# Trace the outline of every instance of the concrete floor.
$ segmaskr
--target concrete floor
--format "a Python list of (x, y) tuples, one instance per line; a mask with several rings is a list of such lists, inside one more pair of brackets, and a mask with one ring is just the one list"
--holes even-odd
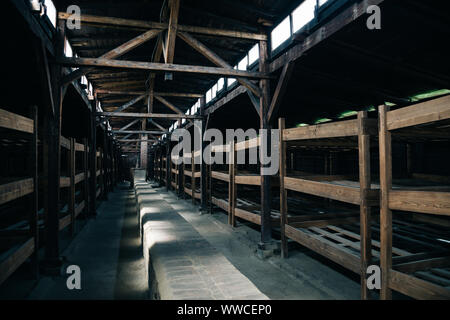
[[(62, 254), (65, 259), (62, 276), (56, 277), (42, 277), (28, 298), (33, 299), (100, 299), (104, 300), (119, 299), (147, 299), (148, 287), (140, 243), (140, 238), (136, 215), (134, 191), (129, 189), (128, 183), (118, 184), (114, 192), (108, 194), (108, 201), (102, 202), (98, 209), (96, 218), (92, 220), (81, 230)], [(68, 290), (66, 284), (68, 275), (64, 274), (68, 265), (78, 265), (81, 269), (81, 290)]]
[(259, 236), (259, 232), (250, 226), (239, 222), (236, 228), (231, 228), (227, 223), (227, 216), (223, 211), (217, 210), (213, 215), (207, 214), (201, 215), (198, 210), (198, 206), (192, 206), (191, 200), (181, 201), (171, 192), (167, 193), (162, 188), (157, 191), (162, 197), (212, 245), (220, 251), (239, 271), (255, 284), (257, 288), (271, 299), (332, 299), (347, 300), (360, 298), (359, 283), (334, 268), (337, 266), (325, 264), (315, 256), (310, 256), (310, 252), (301, 249), (291, 252), (289, 259), (282, 259), (278, 256), (263, 261), (257, 257), (255, 249)]
[[(99, 207), (97, 217), (88, 221), (62, 253), (65, 260), (62, 276), (56, 277), (48, 277), (42, 276), (30, 293), (18, 298), (38, 299), (149, 299), (149, 294), (146, 269), (142, 251), (134, 190), (129, 189), (127, 182), (118, 186)], [(212, 214), (200, 214), (197, 206), (192, 205), (191, 200), (178, 199), (172, 192), (166, 192), (164, 188), (154, 188), (150, 195), (156, 204), (168, 208), (193, 227), (199, 235), (228, 260), (240, 273), (251, 281), (261, 293), (272, 299), (359, 299), (359, 282), (332, 264), (303, 248), (291, 249), (289, 259), (281, 259), (279, 255), (263, 261), (258, 258), (255, 250), (259, 235), (257, 228), (241, 221), (235, 229), (228, 226), (226, 214), (222, 211), (218, 210)], [(81, 269), (82, 290), (68, 290), (66, 284), (67, 275), (65, 271), (68, 265), (78, 265)]]

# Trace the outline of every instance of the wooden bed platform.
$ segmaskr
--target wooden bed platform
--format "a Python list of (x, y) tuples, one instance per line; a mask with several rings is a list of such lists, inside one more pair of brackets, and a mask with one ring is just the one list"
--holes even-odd
[(0, 110), (0, 127), (2, 130), (2, 137), (8, 137), (10, 134), (13, 140), (16, 135), (23, 136), (25, 142), (25, 148), (29, 147), (30, 155), (28, 169), (28, 176), (24, 177), (8, 177), (0, 179), (0, 206), (9, 205), (14, 205), (13, 201), (20, 199), (26, 196), (28, 219), (21, 224), (23, 225), (19, 228), (17, 223), (3, 228), (0, 232), (0, 285), (29, 258), (31, 258), (33, 274), (37, 277), (38, 271), (38, 257), (37, 252), (39, 247), (38, 186), (39, 188), (38, 175), (38, 132), (37, 123), (38, 119), (37, 108), (33, 107), (30, 113), (33, 117), (29, 118), (1, 109)]
[[(379, 118), (380, 122), (379, 133), (380, 168), (381, 202), (380, 220), (382, 285), (381, 294), (381, 299), (392, 299), (392, 289), (415, 299), (450, 299), (450, 278), (449, 274), (450, 260), (450, 251), (448, 247), (448, 239), (442, 239), (447, 241), (447, 248), (439, 255), (425, 255), (420, 259), (408, 260), (399, 265), (394, 263), (393, 252), (393, 240), (398, 232), (395, 228), (393, 223), (396, 217), (408, 212), (446, 219), (450, 214), (450, 193), (447, 187), (430, 189), (417, 188), (413, 190), (399, 187), (393, 187), (392, 176), (392, 140), (408, 138), (413, 139), (450, 140), (449, 120), (450, 116), (450, 96), (444, 96), (410, 106), (392, 110), (386, 106), (379, 106)], [(436, 228), (445, 226), (448, 231), (448, 226), (436, 224)]]
[[(279, 119), (280, 139), (280, 202), (282, 255), (287, 258), (288, 254), (287, 238), (295, 241), (302, 245), (359, 274), (361, 278), (361, 299), (369, 299), (369, 294), (366, 284), (366, 269), (372, 263), (371, 208), (379, 204), (379, 190), (375, 188), (371, 182), (370, 167), (370, 143), (377, 132), (377, 120), (368, 118), (367, 112), (359, 112), (357, 119), (286, 129), (284, 119)], [(338, 176), (298, 175), (288, 176), (286, 166), (286, 153), (287, 145), (302, 145), (320, 147), (320, 142), (324, 139), (326, 140), (325, 147), (333, 139), (341, 139), (345, 137), (350, 137), (354, 139), (359, 152), (359, 179), (353, 180)], [(359, 213), (352, 210), (353, 214), (333, 214), (318, 219), (290, 216), (288, 212), (288, 191), (297, 192), (316, 196), (358, 206)], [(328, 226), (336, 226), (353, 222), (359, 222), (360, 228), (359, 232), (352, 235), (359, 238), (357, 246), (332, 234)], [(354, 253), (355, 249), (359, 250), (359, 255)]]

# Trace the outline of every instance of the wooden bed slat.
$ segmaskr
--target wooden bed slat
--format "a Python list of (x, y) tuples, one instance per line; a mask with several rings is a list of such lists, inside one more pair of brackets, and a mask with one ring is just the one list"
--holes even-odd
[(6, 111), (7, 110), (0, 109), (0, 127), (4, 128), (18, 131), (30, 134), (33, 134), (34, 130), (34, 120), (21, 116), (17, 114)]
[(389, 193), (389, 197), (388, 201), (390, 209), (395, 210), (410, 211), (414, 212), (450, 216), (450, 192), (439, 192), (417, 191), (403, 191), (391, 190)]
[(0, 185), (0, 205), (32, 193), (34, 190), (34, 183), (32, 178), (24, 179)]
[(386, 117), (386, 124), (387, 130), (391, 130), (433, 122), (450, 118), (450, 95), (448, 95), (443, 97), (420, 103), (410, 106), (387, 112)]

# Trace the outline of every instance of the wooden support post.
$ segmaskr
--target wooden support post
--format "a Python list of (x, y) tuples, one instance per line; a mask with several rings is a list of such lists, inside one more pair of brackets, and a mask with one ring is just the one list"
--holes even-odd
[(380, 259), (382, 274), (382, 286), (380, 296), (384, 300), (392, 299), (392, 292), (389, 286), (389, 273), (392, 266), (392, 213), (389, 207), (389, 201), (388, 196), (392, 186), (392, 165), (391, 142), (391, 133), (387, 130), (386, 115), (390, 108), (384, 105), (379, 107), (379, 143), (380, 165), (380, 195), (381, 199), (380, 204)]
[[(142, 141), (141, 140), (140, 156), (140, 160), (141, 168), (143, 169), (147, 169), (147, 160), (148, 146), (148, 142), (145, 140), (148, 140), (148, 135), (144, 134), (140, 136)], [(142, 120), (142, 130), (146, 130), (146, 119)]]
[(359, 135), (358, 133), (359, 159), (359, 169), (360, 191), (360, 256), (361, 268), (360, 272), (361, 282), (361, 299), (365, 300), (369, 299), (369, 291), (367, 287), (367, 280), (366, 276), (367, 268), (371, 263), (371, 209), (368, 203), (368, 193), (371, 187), (370, 156), (370, 135), (369, 135), (365, 124), (368, 117), (366, 111), (358, 112)]
[(108, 163), (107, 158), (108, 154), (107, 145), (107, 136), (106, 127), (103, 133), (103, 140), (102, 161), (102, 178), (103, 190), (102, 197), (103, 201), (108, 199), (107, 193), (108, 195), (108, 186), (107, 175)]
[(97, 154), (96, 137), (96, 132), (95, 111), (94, 113), (95, 108), (90, 114), (90, 136), (89, 143), (90, 141), (89, 150), (90, 169), (89, 190), (90, 194), (89, 199), (89, 216), (96, 216), (96, 204), (97, 172), (97, 157), (96, 152)]
[(213, 194), (213, 180), (212, 176), (213, 166), (214, 165), (210, 164), (208, 169), (209, 171), (209, 177), (208, 175), (209, 181), (209, 211), (211, 215), (213, 212), (213, 204), (212, 200)]
[(283, 258), (288, 258), (288, 248), (287, 241), (285, 233), (285, 227), (287, 223), (287, 191), (284, 186), (284, 179), (286, 175), (286, 144), (283, 140), (283, 132), (285, 128), (285, 119), (280, 117), (278, 127), (280, 132), (279, 149), (279, 162), (280, 170), (279, 168), (280, 186), (280, 219), (281, 253)]
[(205, 97), (200, 98), (200, 115), (202, 116), (201, 139), (201, 161), (200, 165), (201, 177), (200, 185), (201, 193), (201, 211), (206, 211), (208, 204), (208, 169), (204, 158), (203, 153), (207, 145), (203, 138), (206, 128), (205, 105), (206, 107)]
[(32, 267), (32, 272), (33, 276), (37, 279), (39, 274), (39, 262), (38, 258), (39, 244), (39, 236), (38, 195), (39, 188), (38, 173), (38, 111), (36, 106), (33, 106), (31, 112), (32, 118), (34, 122), (33, 134), (32, 139), (30, 143), (30, 176), (33, 177), (33, 193), (31, 194), (30, 205), (30, 216), (29, 220), (30, 226), (30, 234), (34, 239), (34, 251), (31, 257)]
[[(272, 239), (271, 232), (271, 202), (270, 198), (271, 180), (269, 176), (262, 175), (263, 168), (261, 164), (261, 239), (261, 244), (263, 248), (267, 244), (271, 243)], [(270, 129), (268, 122), (269, 95), (270, 95), (269, 81), (263, 78), (260, 82), (261, 97), (260, 98), (260, 128), (264, 130)], [(260, 41), (259, 46), (259, 54), (260, 58), (259, 63), (260, 72), (268, 72), (268, 45), (267, 41)], [(268, 134), (268, 139), (266, 148), (270, 148), (270, 134)], [(261, 142), (260, 148), (264, 147)]]
[[(184, 171), (184, 150), (182, 149), (180, 157), (183, 161), (181, 161), (181, 163), (178, 167), (178, 183), (179, 181), (178, 188), (178, 197), (184, 198), (184, 184), (185, 186), (184, 180), (185, 182)], [(179, 120), (178, 121), (178, 128), (180, 128), (182, 127), (182, 123), (181, 119)], [(178, 141), (180, 144), (183, 138), (180, 136)]]
[(235, 215), (236, 201), (237, 193), (236, 188), (237, 186), (235, 181), (236, 173), (236, 160), (235, 143), (233, 139), (229, 146), (229, 224), (234, 227), (235, 225)]
[(84, 174), (83, 189), (83, 195), (85, 207), (84, 208), (84, 218), (87, 218), (89, 210), (89, 177), (88, 179), (89, 173), (89, 150), (88, 139), (84, 137), (83, 142), (84, 146), (83, 157), (83, 170)]
[(163, 155), (162, 146), (160, 147), (159, 160), (159, 182), (162, 187), (163, 179)]
[(170, 146), (170, 139), (167, 139), (166, 146), (166, 191), (169, 191), (170, 189), (171, 184), (170, 179), (171, 181), (170, 172), (171, 156), (170, 151), (171, 153)]
[[(46, 130), (44, 145), (44, 174), (47, 178), (45, 205), (46, 212), (45, 217), (45, 238), (46, 243), (45, 250), (44, 272), (51, 274), (55, 273), (59, 274), (61, 265), (62, 265), (59, 254), (59, 218), (60, 210), (59, 206), (60, 194), (60, 144), (61, 126), (62, 94), (63, 89), (60, 84), (62, 76), (62, 68), (58, 65), (52, 65), (51, 71), (52, 77), (53, 98), (55, 110), (47, 110), (46, 114), (44, 118)], [(55, 54), (59, 57), (64, 57), (65, 27), (64, 20), (58, 20), (55, 38)], [(52, 108), (49, 105), (47, 109)]]
[(75, 213), (75, 152), (76, 154), (75, 147), (75, 140), (74, 138), (70, 138), (69, 163), (69, 176), (70, 180), (69, 195), (69, 201), (68, 203), (70, 218), (71, 219), (70, 232), (72, 236), (75, 234), (75, 218), (76, 220)]
[[(191, 192), (192, 202), (195, 206), (195, 191), (196, 187), (195, 168), (195, 161), (194, 151), (192, 151), (191, 154)], [(195, 128), (194, 129), (195, 131)]]

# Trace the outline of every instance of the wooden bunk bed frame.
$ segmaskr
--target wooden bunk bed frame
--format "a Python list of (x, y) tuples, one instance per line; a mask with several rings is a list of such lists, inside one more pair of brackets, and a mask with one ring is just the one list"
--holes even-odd
[(20, 229), (18, 230), (9, 229), (0, 231), (1, 242), (11, 245), (11, 249), (6, 254), (0, 262), (0, 285), (29, 258), (31, 258), (33, 274), (37, 277), (38, 273), (39, 226), (38, 206), (38, 120), (37, 107), (32, 107), (32, 118), (28, 118), (2, 109), (0, 109), (0, 128), (1, 128), (24, 134), (31, 137), (29, 142), (30, 148), (30, 171), (28, 176), (23, 178), (6, 181), (0, 185), (0, 204), (2, 205), (11, 201), (27, 196), (31, 196), (29, 212), (29, 230)]
[[(193, 205), (196, 199), (201, 200), (201, 193), (197, 191), (197, 180), (201, 179), (201, 175), (200, 168), (197, 172), (197, 166), (195, 163), (195, 157), (200, 156), (200, 151), (196, 151), (198, 152), (194, 152), (194, 157), (192, 156), (192, 152), (184, 155), (185, 162), (183, 162), (183, 175), (184, 173), (183, 182), (183, 188), (185, 193), (191, 197)], [(191, 182), (191, 187), (189, 188), (186, 183), (186, 177), (189, 177)], [(185, 163), (189, 160), (190, 164), (188, 167)]]
[[(236, 224), (236, 217), (248, 221), (257, 225), (261, 225), (261, 215), (257, 213), (253, 212), (251, 208), (259, 206), (256, 206), (239, 207), (238, 186), (261, 186), (261, 176), (258, 174), (239, 173), (236, 163), (237, 156), (237, 152), (260, 147), (260, 138), (254, 138), (249, 140), (238, 142), (220, 146), (213, 146), (211, 150), (213, 152), (219, 152), (228, 154), (229, 163), (228, 168), (228, 173), (211, 170), (210, 177), (211, 203), (226, 211), (228, 214), (228, 221), (230, 225), (235, 226)], [(212, 179), (223, 181), (228, 183), (228, 200), (220, 199), (212, 195)], [(281, 219), (272, 217), (271, 221), (273, 225), (279, 225)]]
[[(443, 121), (447, 120), (447, 133), (446, 137), (448, 140), (448, 119), (450, 119), (450, 96), (446, 96), (390, 111), (388, 106), (379, 106), (379, 134), (380, 168), (381, 207), (380, 214), (381, 261), (382, 278), (381, 299), (392, 299), (392, 290), (417, 299), (450, 299), (450, 293), (448, 282), (450, 271), (450, 253), (447, 249), (442, 256), (426, 256), (418, 257), (413, 261), (406, 261), (401, 265), (393, 263), (392, 253), (393, 247), (393, 237), (392, 210), (419, 213), (434, 216), (450, 216), (450, 192), (435, 190), (431, 191), (411, 190), (404, 188), (393, 188), (392, 181), (392, 137), (406, 130), (415, 136), (429, 134), (430, 130), (436, 130)], [(424, 272), (424, 270), (433, 272), (420, 278), (413, 274), (416, 272)], [(440, 276), (448, 280), (440, 284)]]
[[(67, 201), (68, 207), (68, 214), (60, 218), (59, 225), (59, 230), (61, 231), (70, 225), (71, 234), (74, 235), (75, 231), (75, 224), (77, 217), (86, 209), (87, 211), (88, 195), (88, 176), (88, 148), (87, 139), (84, 140), (84, 144), (77, 143), (74, 138), (66, 138), (62, 136), (60, 146), (68, 152), (68, 176), (60, 176), (60, 188), (68, 188), (68, 197)], [(77, 152), (83, 154), (83, 165), (82, 170), (77, 173), (76, 162), (76, 156)], [(76, 187), (83, 182), (82, 190), (83, 198), (78, 204), (76, 201)]]
[[(280, 213), (281, 249), (283, 257), (288, 256), (287, 238), (292, 240), (318, 253), (361, 276), (361, 299), (367, 299), (369, 295), (366, 283), (366, 271), (372, 259), (371, 230), (371, 207), (378, 205), (379, 197), (379, 191), (372, 188), (370, 172), (370, 137), (377, 134), (377, 120), (369, 119), (366, 112), (359, 112), (357, 119), (286, 129), (284, 119), (279, 119), (280, 141), (279, 149), (280, 161)], [(287, 143), (309, 143), (311, 140), (320, 144), (320, 139), (331, 139), (344, 137), (357, 137), (357, 145), (359, 152), (359, 183), (355, 185), (336, 184), (330, 183), (333, 177), (308, 175), (297, 177), (289, 177), (286, 173), (286, 149)], [(287, 190), (298, 192), (335, 200), (359, 206), (360, 210), (359, 216), (319, 215), (306, 217), (302, 216), (296, 217), (288, 216), (287, 199)], [(354, 250), (354, 243), (347, 242), (321, 229), (330, 225), (334, 226), (359, 221), (360, 225), (359, 257), (346, 246), (352, 246)], [(332, 237), (334, 241), (342, 242), (341, 246), (325, 238)]]

